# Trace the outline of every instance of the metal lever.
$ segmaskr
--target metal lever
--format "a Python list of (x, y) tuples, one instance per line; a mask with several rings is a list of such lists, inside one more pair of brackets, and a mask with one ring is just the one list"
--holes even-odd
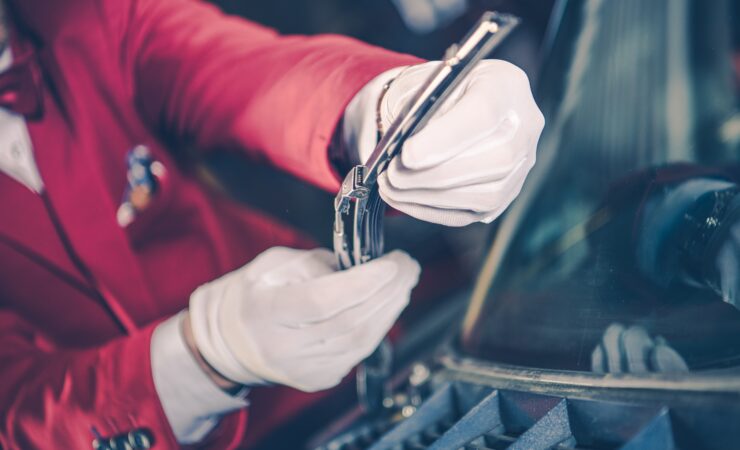
[[(450, 47), (438, 67), (423, 84), (384, 134), (366, 163), (354, 167), (347, 175), (335, 200), (335, 217), (333, 233), (334, 250), (339, 268), (345, 269), (368, 261), (383, 254), (383, 216), (385, 205), (378, 193), (377, 178), (387, 168), (390, 161), (400, 152), (404, 142), (426, 123), (476, 64), (500, 44), (521, 21), (515, 16), (487, 11), (461, 42)], [(388, 342), (382, 344), (358, 369), (358, 393), (361, 402), (368, 412), (376, 412), (381, 409), (385, 392), (385, 382), (391, 373), (392, 354)]]

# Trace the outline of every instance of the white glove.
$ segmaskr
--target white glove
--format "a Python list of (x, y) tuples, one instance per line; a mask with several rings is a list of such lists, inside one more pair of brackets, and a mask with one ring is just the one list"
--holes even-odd
[(306, 251), (277, 247), (264, 252), (249, 264), (197, 289), (190, 298), (190, 319), (196, 345), (207, 362), (225, 377), (246, 385), (278, 383), (309, 392), (327, 389), (338, 384), (347, 373), (377, 347), (408, 303), (412, 288), (416, 285), (420, 271), (418, 263), (402, 251), (394, 251), (368, 263), (343, 271), (336, 271), (334, 254), (324, 249)]
[(592, 371), (599, 373), (630, 373), (639, 374), (651, 372), (666, 373), (682, 373), (690, 371), (687, 364), (680, 354), (661, 336), (651, 337), (644, 327), (637, 325), (626, 327), (618, 323), (612, 323), (605, 331), (600, 342), (594, 349), (591, 356)]
[[(544, 119), (533, 98), (526, 74), (516, 66), (502, 60), (484, 60), (478, 64), (423, 128), (406, 141), (400, 156), (394, 159), (389, 168), (379, 179), (380, 194), (389, 205), (415, 218), (450, 226), (463, 226), (477, 221), (490, 222), (500, 215), (519, 193), (527, 174), (535, 162), (537, 142), (544, 125)], [(383, 74), (372, 81), (355, 96), (345, 112), (343, 130), (347, 144), (357, 148), (359, 161), (365, 162), (376, 145), (377, 100), (386, 81), (396, 76), (379, 106), (383, 129), (386, 130), (408, 101), (440, 62), (429, 62), (420, 65), (395, 69)]]

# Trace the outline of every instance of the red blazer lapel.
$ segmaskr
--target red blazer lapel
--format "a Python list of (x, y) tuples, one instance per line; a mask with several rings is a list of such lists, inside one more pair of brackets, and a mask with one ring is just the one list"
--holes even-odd
[[(49, 272), (69, 282), (84, 292), (92, 293), (90, 286), (76, 269), (56, 235), (53, 224), (50, 220), (42, 199), (39, 195), (0, 171), (0, 209), (2, 216), (0, 223), (0, 243), (10, 247), (25, 257), (46, 268)], [(12, 21), (8, 25), (9, 38), (14, 57), (33, 50), (33, 44), (21, 35)], [(3, 262), (6, 264), (12, 268), (12, 262)]]
[[(85, 138), (87, 129), (96, 126), (84, 111), (84, 99), (76, 98), (71, 102), (63, 72), (52, 55), (51, 49), (47, 47), (38, 52), (48, 87), (44, 93), (44, 117), (39, 121), (32, 120), (27, 123), (40, 173), (45, 186), (47, 205), (76, 261), (86, 269), (110, 310), (129, 332), (158, 316), (156, 305), (140, 271), (140, 267), (123, 231), (116, 222), (116, 210), (118, 206), (111, 197), (106, 182), (110, 177), (99, 160), (104, 149), (97, 148), (100, 144)], [(64, 111), (59, 108), (58, 100), (66, 103)]]
[[(0, 222), (0, 244), (11, 247), (23, 256), (46, 268), (49, 272), (76, 286), (80, 290), (91, 293), (91, 289), (69, 258), (54, 231), (53, 225), (49, 219), (41, 198), (35, 193), (16, 181), (4, 174), (0, 174), (0, 209), (3, 213)], [(2, 264), (13, 267), (11, 261)]]

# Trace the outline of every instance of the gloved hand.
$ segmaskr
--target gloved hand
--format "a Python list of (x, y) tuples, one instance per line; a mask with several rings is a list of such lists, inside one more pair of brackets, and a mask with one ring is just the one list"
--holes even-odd
[(306, 251), (278, 247), (267, 251), (245, 266), (197, 289), (190, 298), (190, 318), (195, 344), (206, 361), (222, 375), (236, 382), (247, 385), (278, 383), (309, 392), (327, 389), (338, 384), (347, 373), (377, 347), (408, 303), (412, 288), (416, 285), (420, 271), (418, 263), (402, 251), (394, 251), (368, 263), (342, 271), (336, 271), (333, 253), (323, 249)]
[[(388, 170), (378, 179), (381, 197), (394, 208), (419, 219), (450, 226), (462, 226), (479, 221), (488, 223), (500, 215), (519, 193), (527, 174), (534, 164), (536, 146), (544, 124), (544, 118), (534, 101), (527, 77), (521, 69), (507, 62), (499, 60), (486, 60), (479, 63), (422, 129), (406, 141), (400, 157), (395, 157)], [(395, 78), (382, 99), (379, 110), (383, 131), (387, 129), (416, 91), (440, 62), (429, 62), (387, 72), (369, 83), (349, 104), (344, 117), (343, 134), (348, 145), (357, 149), (359, 162), (365, 162), (376, 145), (378, 100), (386, 81)]]
[(669, 373), (688, 372), (688, 367), (679, 353), (674, 350), (662, 336), (652, 338), (642, 326), (625, 327), (618, 323), (612, 323), (605, 331), (600, 343), (594, 349), (591, 356), (592, 371), (599, 373), (632, 373), (636, 374), (652, 372)]

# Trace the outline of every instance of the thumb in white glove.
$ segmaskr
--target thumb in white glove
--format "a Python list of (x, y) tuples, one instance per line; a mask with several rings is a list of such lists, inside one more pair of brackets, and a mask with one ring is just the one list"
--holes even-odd
[(244, 267), (199, 288), (191, 295), (190, 316), (195, 344), (207, 362), (225, 377), (242, 384), (278, 383), (309, 392), (327, 389), (338, 384), (347, 373), (377, 347), (408, 303), (411, 291), (417, 282), (420, 271), (419, 264), (403, 252), (395, 251), (365, 264), (342, 271), (336, 271), (333, 253), (323, 249), (305, 251), (278, 247), (266, 251)]
[[(526, 176), (535, 162), (537, 143), (544, 125), (544, 118), (534, 101), (526, 74), (516, 66), (502, 60), (484, 60), (475, 67), (424, 127), (405, 142), (400, 157), (396, 157), (378, 182), (382, 198), (394, 208), (419, 219), (451, 226), (463, 226), (477, 221), (490, 222), (501, 214), (520, 192)], [(385, 82), (395, 77), (380, 104), (380, 116), (383, 131), (387, 129), (418, 89), (440, 63), (436, 61), (405, 68), (394, 69), (379, 76), (359, 92), (346, 109), (343, 126), (348, 145), (357, 149), (359, 161), (365, 162), (376, 145), (377, 102)]]

